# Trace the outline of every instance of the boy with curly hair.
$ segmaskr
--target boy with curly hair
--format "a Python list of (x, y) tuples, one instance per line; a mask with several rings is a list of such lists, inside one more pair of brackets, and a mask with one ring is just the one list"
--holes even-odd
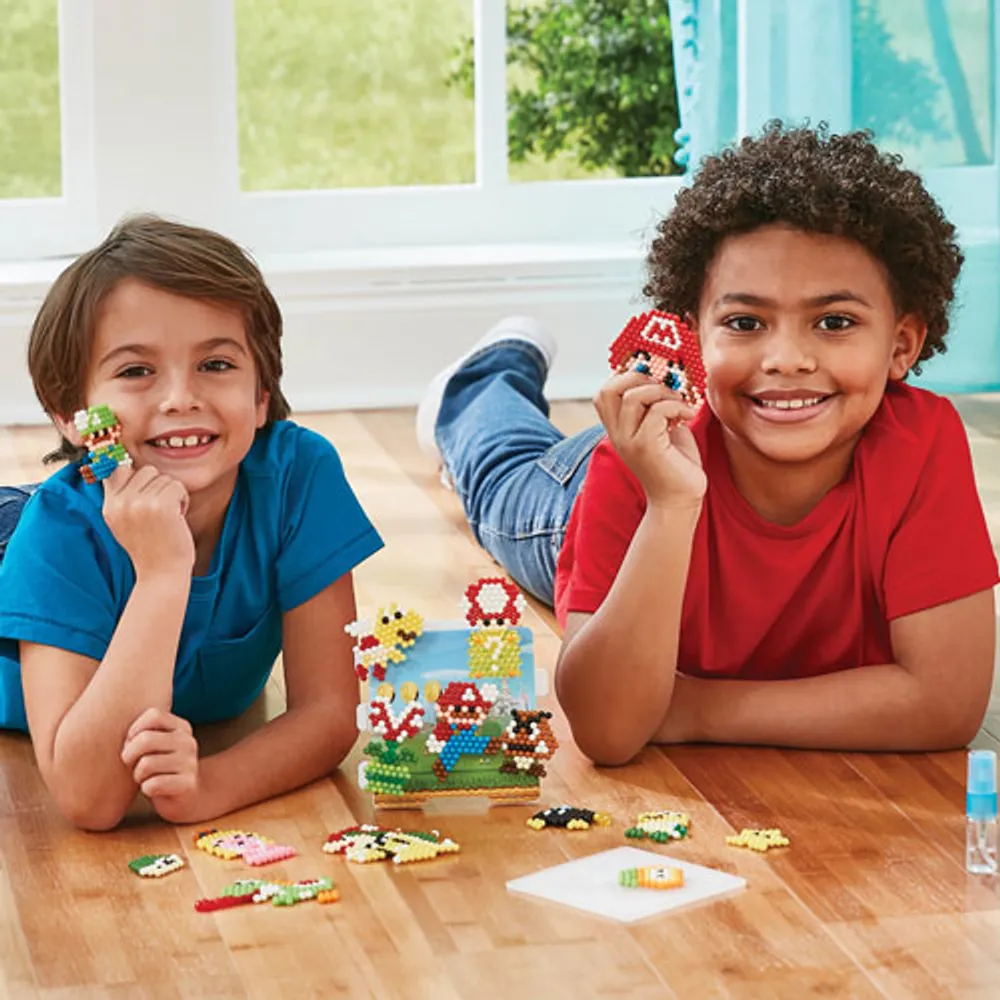
[[(98, 831), (116, 826), (141, 789), (162, 819), (182, 823), (206, 821), (303, 784), (334, 770), (355, 742), (358, 693), (346, 624), (356, 617), (351, 570), (383, 544), (348, 484), (339, 456), (330, 441), (292, 422), (280, 384), (282, 315), (256, 264), (234, 243), (217, 233), (144, 215), (127, 220), (63, 271), (48, 293), (31, 331), (28, 362), (36, 393), (63, 437), (55, 457), (71, 461), (34, 490), (0, 490), (0, 728), (28, 730), (42, 777), (64, 815), (77, 826)], [(260, 694), (281, 651), (288, 710), (218, 754), (203, 755), (191, 725), (234, 718)], [(135, 464), (118, 466), (104, 482), (85, 482), (78, 459), (85, 453), (74, 412), (103, 403), (120, 421), (122, 442)]]
[(579, 747), (597, 763), (624, 764), (647, 743), (719, 742), (849, 750), (929, 750), (961, 746), (974, 736), (988, 703), (993, 668), (996, 562), (976, 488), (965, 430), (951, 402), (905, 382), (909, 373), (945, 348), (948, 314), (963, 259), (953, 227), (916, 175), (876, 148), (868, 133), (835, 134), (773, 122), (761, 134), (706, 160), (660, 226), (649, 255), (646, 294), (657, 308), (682, 315), (698, 335), (707, 376), (707, 405), (695, 412), (664, 385), (637, 371), (612, 376), (594, 398), (603, 425), (566, 440), (550, 423), (542, 388), (555, 352), (555, 343), (528, 318), (505, 319), (432, 383), (418, 412), (418, 438), (454, 484), (476, 537), (523, 587), (554, 606), (564, 630), (555, 687)]

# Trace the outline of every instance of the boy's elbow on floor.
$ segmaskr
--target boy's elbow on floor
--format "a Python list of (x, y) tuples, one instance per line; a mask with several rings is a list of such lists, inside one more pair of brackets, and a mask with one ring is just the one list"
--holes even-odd
[(596, 738), (590, 738), (574, 733), (574, 740), (581, 751), (594, 765), (605, 767), (617, 767), (625, 765), (631, 762), (643, 748), (643, 744), (638, 744), (633, 740), (621, 740), (609, 739), (605, 733)]
[(352, 737), (349, 733), (343, 733), (328, 746), (326, 759), (325, 772), (331, 774), (343, 765), (357, 741), (357, 733)]
[(637, 755), (640, 750), (632, 750), (623, 752), (612, 748), (609, 752), (602, 752), (588, 755), (593, 763), (597, 766), (611, 768), (624, 766), (630, 763)]
[(964, 749), (975, 739), (981, 726), (986, 706), (981, 711), (977, 710), (950, 713), (943, 711), (939, 704), (929, 709), (928, 715), (921, 730), (914, 731), (911, 738), (912, 745), (897, 747), (901, 751), (918, 751), (929, 752), (950, 751)]
[(597, 766), (615, 767), (627, 764), (643, 749), (644, 741), (637, 741), (634, 732), (627, 732), (622, 735), (608, 731), (607, 726), (597, 729), (584, 726), (567, 707), (564, 701), (560, 697), (560, 703), (565, 711), (576, 747)]
[(953, 750), (964, 749), (974, 740), (980, 729), (984, 713), (958, 720), (942, 728), (940, 733), (941, 745), (939, 749), (946, 750)]
[(974, 740), (979, 732), (989, 706), (991, 688), (986, 688), (975, 696), (964, 699), (954, 699), (951, 705), (936, 697), (929, 707), (929, 725), (933, 727), (933, 734), (938, 745), (933, 749), (946, 750), (963, 749)]
[(67, 821), (80, 830), (88, 832), (107, 832), (118, 826), (124, 817), (124, 810), (112, 809), (98, 802), (93, 804), (69, 803), (59, 803), (60, 809)]
[(83, 796), (72, 791), (55, 791), (53, 796), (60, 811), (66, 820), (78, 829), (89, 832), (107, 832), (118, 826), (122, 821), (130, 803), (122, 805), (108, 801), (108, 795)]
[(361, 734), (355, 722), (356, 714), (352, 711), (349, 715), (343, 714), (334, 724), (329, 727), (325, 735), (325, 744), (328, 766), (331, 772), (341, 766), (356, 744)]

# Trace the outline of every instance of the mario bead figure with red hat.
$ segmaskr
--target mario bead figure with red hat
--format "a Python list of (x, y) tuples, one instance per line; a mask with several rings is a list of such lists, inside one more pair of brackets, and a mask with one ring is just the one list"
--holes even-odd
[(472, 682), (457, 681), (449, 683), (437, 700), (437, 722), (426, 742), (427, 751), (439, 755), (432, 768), (440, 781), (445, 781), (461, 756), (465, 754), (489, 755), (498, 753), (501, 748), (501, 740), (483, 735), (476, 735), (476, 731), (487, 718), (497, 693), (494, 686), (485, 684), (481, 690)]

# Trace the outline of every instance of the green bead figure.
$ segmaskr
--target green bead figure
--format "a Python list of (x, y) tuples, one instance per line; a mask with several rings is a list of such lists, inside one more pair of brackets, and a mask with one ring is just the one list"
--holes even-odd
[(74, 423), (88, 449), (86, 463), (81, 465), (80, 472), (85, 481), (92, 484), (107, 479), (118, 465), (132, 465), (132, 460), (121, 443), (122, 429), (117, 417), (108, 405), (100, 404), (77, 412), (74, 417)]
[(141, 877), (148, 878), (162, 877), (180, 869), (186, 864), (178, 854), (156, 854), (140, 856), (127, 864), (130, 870)]

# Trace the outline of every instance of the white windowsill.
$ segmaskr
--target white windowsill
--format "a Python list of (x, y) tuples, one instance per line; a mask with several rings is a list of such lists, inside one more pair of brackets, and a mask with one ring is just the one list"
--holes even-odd
[[(563, 346), (548, 385), (550, 398), (589, 397), (603, 376), (608, 344), (630, 314), (647, 307), (641, 297), (644, 249), (640, 245), (614, 244), (544, 244), (447, 247), (412, 247), (344, 253), (319, 252), (261, 256), (259, 263), (284, 315), (284, 389), (297, 410), (414, 405), (434, 373), (506, 314), (533, 314)], [(52, 281), (71, 261), (65, 258), (0, 264), (0, 342), (7, 358), (23, 358), (32, 321)], [(0, 424), (44, 421), (22, 364), (0, 365)], [(405, 364), (373, 365), (371, 344), (378, 343), (378, 357), (405, 359)]]
[(418, 246), (352, 251), (339, 251), (273, 255), (261, 255), (260, 264), (269, 273), (301, 272), (311, 270), (363, 270), (441, 268), (455, 267), (460, 268), (539, 264), (544, 265), (616, 260), (631, 260), (641, 256), (641, 248), (632, 244), (512, 244), (445, 246)]
[[(575, 276), (609, 265), (631, 267), (641, 262), (645, 248), (633, 243), (602, 243), (598, 244), (509, 244), (453, 246), (417, 246), (374, 249), (259, 255), (258, 262), (267, 279), (283, 280), (322, 275), (355, 279), (363, 275), (376, 278), (394, 274), (410, 280), (452, 276), (486, 275), (498, 271), (512, 277), (565, 273)], [(0, 294), (46, 288), (73, 261), (72, 256), (33, 260), (0, 262)]]

